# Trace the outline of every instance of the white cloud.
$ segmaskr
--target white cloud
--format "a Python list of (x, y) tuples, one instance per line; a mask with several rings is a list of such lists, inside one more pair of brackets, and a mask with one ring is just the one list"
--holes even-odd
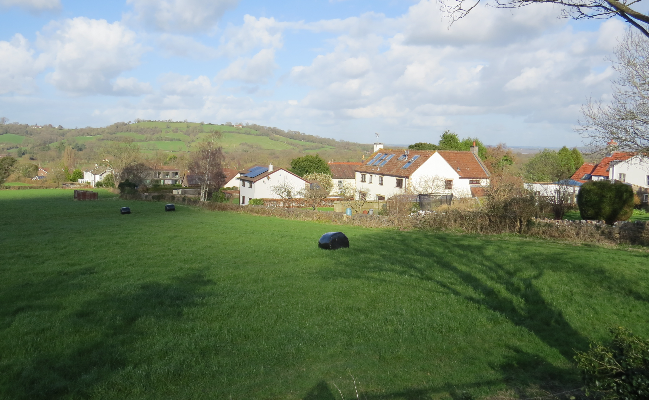
[(204, 96), (212, 93), (217, 89), (213, 87), (209, 78), (205, 76), (200, 76), (192, 81), (190, 76), (185, 76), (174, 73), (167, 73), (162, 75), (158, 79), (161, 85), (161, 91), (167, 95), (171, 95), (189, 97)]
[(247, 14), (244, 17), (244, 23), (240, 26), (229, 25), (221, 39), (221, 44), (218, 51), (227, 56), (234, 56), (246, 53), (256, 48), (282, 48), (283, 42), (282, 31), (287, 28), (295, 25), (288, 23), (281, 23), (272, 18), (259, 17), (259, 19)]
[(169, 58), (174, 57), (184, 57), (196, 59), (206, 59), (218, 57), (220, 54), (218, 50), (212, 47), (204, 45), (193, 38), (189, 36), (170, 34), (162, 34), (157, 37), (156, 41), (164, 56)]
[(236, 7), (240, 0), (127, 0), (127, 4), (133, 5), (134, 13), (125, 15), (127, 20), (135, 20), (150, 28), (165, 32), (177, 32), (184, 33), (208, 31), (214, 27), (226, 11)]
[(4, 41), (0, 41), (0, 75), (0, 94), (5, 94), (9, 93), (22, 94), (30, 93), (34, 91), (36, 87), (34, 79), (38, 73), (42, 71), (43, 65), (33, 57), (34, 52), (30, 47), (28, 40), (19, 34), (16, 34), (10, 42)]
[(221, 80), (237, 80), (252, 84), (259, 83), (265, 83), (273, 74), (278, 65), (274, 62), (275, 52), (273, 49), (262, 49), (250, 59), (243, 58), (239, 58), (218, 74), (216, 79)]
[(94, 20), (83, 17), (79, 17), (61, 22), (52, 22), (38, 35), (37, 44), (43, 51), (42, 56), (55, 70), (47, 76), (46, 80), (58, 89), (71, 94), (125, 94), (131, 89), (132, 93), (145, 91), (145, 86), (133, 83), (133, 79), (110, 82), (124, 72), (134, 68), (140, 64), (140, 57), (145, 50), (136, 40), (136, 34), (118, 22), (110, 24), (104, 20)]
[(490, 44), (494, 45), (528, 40), (554, 27), (561, 27), (566, 23), (559, 19), (557, 9), (551, 6), (541, 5), (536, 5), (512, 9), (499, 9), (482, 5), (477, 6), (465, 17), (455, 22), (450, 26), (449, 18), (440, 11), (440, 3), (436, 0), (424, 0), (409, 8), (409, 12), (401, 18), (403, 30), (407, 43), (423, 45), (437, 45), (441, 43), (458, 45), (474, 43)]
[(31, 12), (50, 11), (57, 11), (61, 9), (61, 5), (60, 0), (0, 0), (0, 7), (10, 8), (14, 6), (19, 7)]
[(148, 83), (139, 82), (136, 78), (128, 78), (118, 77), (112, 84), (112, 93), (116, 95), (131, 96), (138, 96), (143, 94), (152, 93), (152, 86)]

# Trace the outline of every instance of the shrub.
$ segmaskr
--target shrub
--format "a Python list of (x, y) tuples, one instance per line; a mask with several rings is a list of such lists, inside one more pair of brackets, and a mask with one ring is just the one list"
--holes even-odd
[(589, 181), (582, 185), (577, 197), (577, 201), (580, 212), (581, 218), (585, 220), (603, 220), (608, 224), (612, 224), (617, 221), (624, 221), (629, 219), (632, 214), (634, 207), (634, 192), (630, 186), (620, 182), (611, 183), (610, 181), (603, 180), (601, 181)]
[(250, 199), (249, 201), (249, 205), (264, 205), (264, 200), (262, 199)]
[(122, 194), (133, 194), (137, 193), (137, 188), (136, 184), (129, 181), (130, 180), (126, 180), (124, 181), (119, 183), (118, 188)]
[(114, 188), (115, 186), (114, 178), (113, 174), (108, 174), (102, 179), (104, 180), (95, 183), (95, 187), (97, 187)]
[(648, 399), (648, 341), (643, 340), (622, 327), (610, 329), (612, 341), (608, 347), (592, 341), (588, 352), (577, 352), (575, 359), (581, 372), (586, 386), (585, 390), (587, 395), (591, 392), (597, 393), (605, 399)]

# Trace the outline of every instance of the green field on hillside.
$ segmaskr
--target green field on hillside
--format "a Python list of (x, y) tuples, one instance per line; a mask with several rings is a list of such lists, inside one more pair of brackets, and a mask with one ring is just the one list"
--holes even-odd
[(22, 144), (26, 138), (23, 136), (18, 135), (14, 134), (3, 134), (1, 135), (0, 136), (0, 143), (18, 144)]
[[(295, 221), (226, 212), (212, 212), (178, 204), (176, 212), (164, 212), (164, 203), (125, 201), (101, 190), (98, 201), (74, 202), (72, 190), (0, 190), (0, 355), (0, 399), (164, 399), (357, 399), (361, 399), (526, 398), (580, 388), (581, 382), (573, 361), (574, 350), (587, 350), (590, 339), (605, 340), (609, 326), (621, 325), (648, 339), (648, 251), (568, 244), (506, 236), (480, 236), (364, 228)], [(350, 238), (350, 249), (323, 251), (316, 246), (321, 234), (341, 230)], [(132, 214), (120, 215), (121, 206), (130, 206)]]

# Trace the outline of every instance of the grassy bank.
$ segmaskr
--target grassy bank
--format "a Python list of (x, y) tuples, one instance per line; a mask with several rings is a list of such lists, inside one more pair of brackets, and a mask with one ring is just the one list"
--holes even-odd
[[(648, 332), (648, 252), (577, 246), (503, 236), (486, 237), (345, 227), (203, 210), (178, 205), (176, 212), (164, 212), (163, 203), (122, 201), (103, 191), (99, 201), (73, 202), (72, 191), (54, 190), (0, 191), (0, 355), (0, 398), (23, 399), (93, 398), (110, 399), (138, 398), (333, 399), (356, 397), (353, 382), (367, 399), (415, 399), (446, 398), (462, 393), (475, 397), (529, 395), (581, 387), (572, 359), (575, 350), (587, 350), (589, 340), (606, 338), (609, 325), (623, 325), (647, 339)], [(337, 251), (318, 250), (317, 241), (324, 232), (342, 230), (349, 236), (351, 248)], [(120, 216), (119, 207), (129, 205), (133, 214)]]

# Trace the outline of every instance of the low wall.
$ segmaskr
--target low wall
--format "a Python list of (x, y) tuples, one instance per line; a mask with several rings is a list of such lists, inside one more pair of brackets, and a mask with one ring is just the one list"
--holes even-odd
[(601, 221), (581, 221), (533, 219), (527, 221), (514, 218), (503, 218), (478, 211), (422, 212), (405, 215), (356, 214), (349, 216), (341, 212), (326, 212), (296, 207), (292, 208), (281, 207), (276, 204), (259, 206), (243, 206), (224, 203), (207, 202), (201, 203), (196, 197), (178, 196), (168, 194), (148, 195), (136, 194), (119, 196), (125, 199), (155, 201), (181, 204), (198, 205), (206, 209), (217, 211), (227, 211), (297, 220), (322, 222), (343, 225), (361, 226), (371, 228), (393, 228), (403, 230), (415, 229), (435, 231), (446, 231), (450, 230), (470, 233), (487, 234), (514, 233), (526, 236), (582, 242), (648, 246), (648, 221), (618, 222), (613, 225), (608, 225)]

